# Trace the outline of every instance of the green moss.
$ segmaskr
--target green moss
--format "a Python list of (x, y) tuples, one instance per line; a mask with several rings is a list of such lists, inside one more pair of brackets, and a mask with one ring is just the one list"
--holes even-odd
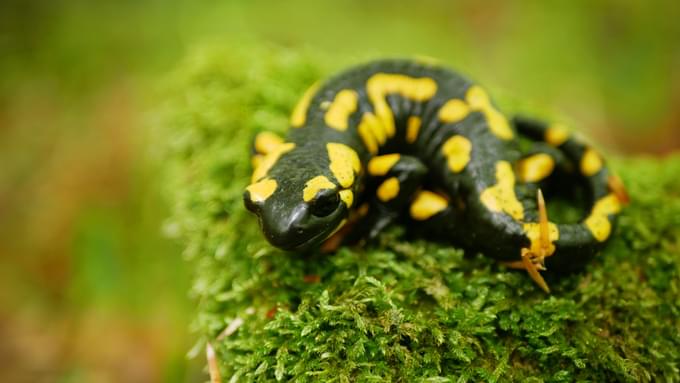
[[(209, 340), (216, 347), (224, 380), (252, 381), (275, 380), (318, 381), (424, 381), (428, 382), (471, 381), (679, 381), (680, 341), (680, 156), (661, 159), (620, 159), (611, 161), (628, 187), (633, 203), (625, 209), (617, 229), (606, 250), (580, 273), (566, 276), (547, 276), (554, 293), (546, 296), (525, 273), (507, 270), (492, 260), (444, 245), (404, 238), (403, 228), (394, 228), (383, 235), (379, 244), (368, 248), (342, 249), (335, 255), (303, 257), (274, 250), (264, 240), (253, 217), (242, 208), (242, 191), (250, 176), (249, 143), (256, 130), (284, 131), (291, 107), (307, 86), (340, 64), (327, 65), (311, 55), (271, 49), (234, 54), (238, 49), (207, 49), (193, 53), (172, 77), (167, 104), (161, 118), (168, 191), (176, 210), (169, 226), (186, 241), (186, 255), (197, 270), (191, 293), (199, 304), (192, 328), (200, 335), (199, 349)], [(244, 322), (233, 334), (214, 340), (237, 317)]]

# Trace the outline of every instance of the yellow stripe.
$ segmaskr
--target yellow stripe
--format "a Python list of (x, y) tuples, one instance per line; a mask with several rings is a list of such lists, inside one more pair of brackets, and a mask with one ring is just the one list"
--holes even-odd
[(606, 196), (598, 200), (594, 205), (590, 215), (586, 219), (584, 222), (588, 229), (598, 241), (603, 242), (610, 236), (612, 228), (611, 222), (609, 220), (608, 215), (619, 213), (621, 209), (621, 205), (619, 200), (615, 193), (611, 193)]
[(330, 127), (340, 131), (344, 131), (347, 129), (349, 117), (357, 110), (358, 100), (358, 94), (356, 91), (348, 89), (343, 89), (337, 93), (325, 114), (325, 122)]
[(251, 201), (258, 203), (264, 202), (268, 198), (273, 194), (277, 187), (277, 182), (273, 179), (265, 179), (255, 183), (249, 185), (246, 189), (249, 193)]
[(255, 169), (261, 164), (262, 160), (264, 157), (264, 155), (256, 154), (251, 157), (251, 164), (253, 169)]
[(319, 82), (317, 82), (308, 88), (293, 110), (291, 116), (290, 123), (292, 127), (300, 127), (304, 125), (306, 121), (306, 115), (310, 105), (311, 101), (317, 90), (319, 86)]
[(508, 140), (513, 138), (514, 134), (505, 116), (501, 113), (492, 105), (488, 95), (484, 89), (477, 85), (472, 85), (466, 93), (466, 100), (471, 110), (480, 112), (484, 114), (491, 132), (498, 137), (504, 140)]
[(338, 143), (328, 143), (326, 146), (330, 162), (329, 166), (331, 171), (340, 185), (344, 188), (348, 188), (353, 185), (355, 177), (361, 170), (361, 164), (358, 155), (353, 149), (346, 145)]
[(271, 152), (265, 156), (259, 161), (259, 165), (255, 169), (253, 173), (251, 178), (252, 182), (256, 182), (266, 176), (271, 167), (278, 161), (279, 157), (289, 151), (293, 150), (295, 147), (295, 143), (285, 143), (278, 146)]
[(386, 96), (390, 94), (396, 94), (414, 101), (426, 101), (432, 98), (435, 94), (437, 90), (437, 84), (433, 79), (428, 77), (416, 78), (400, 74), (378, 73), (369, 78), (366, 85), (368, 96), (374, 108), (375, 114), (381, 122), (389, 138), (395, 135), (395, 127), (394, 116), (386, 100)]
[(267, 154), (273, 151), (280, 145), (284, 142), (282, 138), (275, 134), (274, 133), (265, 131), (266, 132), (261, 132), (256, 135), (254, 146), (257, 153), (263, 154)]
[(385, 127), (377, 117), (371, 113), (367, 113), (363, 116), (365, 117), (371, 132), (380, 146), (382, 146), (386, 141), (388, 137), (388, 134)]
[(509, 123), (505, 116), (500, 112), (490, 106), (486, 112), (486, 116), (489, 127), (492, 133), (501, 139), (508, 140), (512, 139), (514, 135)]
[(481, 202), (490, 210), (494, 212), (503, 212), (511, 216), (516, 220), (522, 220), (524, 216), (523, 206), (517, 198), (514, 190), (515, 178), (512, 168), (509, 162), (505, 161), (500, 161), (496, 163), (496, 174), (497, 184), (490, 187), (483, 191), (480, 197)]
[(358, 132), (364, 144), (368, 151), (372, 154), (378, 154), (378, 144), (369, 124), (365, 118), (362, 118), (362, 120), (359, 124), (358, 128)]

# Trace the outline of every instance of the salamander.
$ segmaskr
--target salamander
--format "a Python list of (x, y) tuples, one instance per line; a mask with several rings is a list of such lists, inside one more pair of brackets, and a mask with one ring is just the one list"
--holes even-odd
[[(292, 112), (289, 131), (285, 139), (268, 132), (257, 134), (252, 147), (254, 171), (243, 196), (246, 208), (256, 214), (265, 237), (273, 246), (290, 251), (306, 251), (328, 242), (345, 231), (345, 238), (360, 237), (375, 238), (385, 227), (403, 217), (420, 230), (437, 234), (454, 244), (481, 252), (515, 268), (525, 269), (543, 290), (550, 291), (540, 272), (546, 268), (568, 271), (581, 267), (599, 251), (611, 235), (617, 216), (628, 199), (621, 181), (608, 169), (602, 156), (592, 147), (576, 139), (561, 125), (518, 116), (510, 119), (502, 113), (484, 88), (458, 73), (439, 65), (403, 59), (370, 62), (352, 68), (308, 89)], [(588, 213), (578, 222), (553, 222), (548, 219), (542, 190), (550, 191), (550, 196), (572, 189), (582, 189)]]

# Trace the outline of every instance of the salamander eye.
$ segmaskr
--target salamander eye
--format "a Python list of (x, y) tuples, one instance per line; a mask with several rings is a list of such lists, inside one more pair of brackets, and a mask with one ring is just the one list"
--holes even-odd
[(312, 202), (311, 210), (312, 214), (318, 217), (325, 217), (329, 215), (335, 211), (340, 203), (340, 199), (337, 190), (333, 189), (325, 189), (320, 191), (319, 191)]

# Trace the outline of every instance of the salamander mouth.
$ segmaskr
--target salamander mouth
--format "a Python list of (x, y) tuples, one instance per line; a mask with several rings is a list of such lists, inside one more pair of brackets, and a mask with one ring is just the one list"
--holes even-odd
[(289, 246), (281, 247), (284, 250), (292, 252), (305, 252), (311, 250), (317, 246), (321, 244), (326, 237), (331, 231), (324, 230), (310, 238), (296, 244), (293, 244)]

